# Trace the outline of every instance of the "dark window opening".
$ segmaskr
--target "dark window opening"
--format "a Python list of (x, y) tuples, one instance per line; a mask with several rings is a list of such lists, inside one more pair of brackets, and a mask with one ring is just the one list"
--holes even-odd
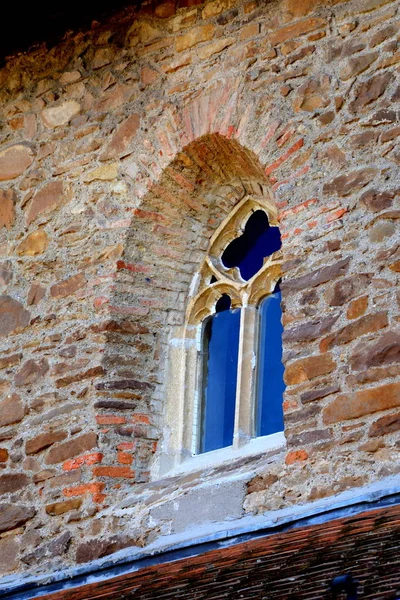
[(231, 242), (224, 251), (221, 258), (223, 265), (227, 268), (238, 267), (243, 280), (247, 281), (252, 277), (262, 268), (264, 259), (280, 249), (281, 245), (281, 240), (279, 228), (270, 226), (266, 213), (262, 210), (256, 210), (249, 218), (245, 226), (243, 234)]
[(228, 310), (231, 308), (231, 299), (229, 295), (227, 294), (223, 294), (219, 299), (216, 304), (215, 308), (215, 312), (218, 313)]

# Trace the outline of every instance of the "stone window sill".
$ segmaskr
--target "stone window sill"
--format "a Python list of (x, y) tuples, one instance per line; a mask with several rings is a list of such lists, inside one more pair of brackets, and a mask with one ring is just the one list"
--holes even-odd
[(281, 450), (286, 446), (286, 442), (284, 432), (279, 432), (270, 435), (254, 438), (239, 448), (227, 447), (189, 457), (165, 474), (166, 477), (170, 477), (210, 468), (223, 466), (225, 462), (228, 463), (245, 458), (259, 455), (274, 450)]

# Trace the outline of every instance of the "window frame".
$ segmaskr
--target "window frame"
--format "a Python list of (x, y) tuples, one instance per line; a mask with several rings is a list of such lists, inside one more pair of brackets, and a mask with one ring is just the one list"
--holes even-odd
[[(278, 213), (269, 190), (267, 198), (250, 195), (245, 196), (216, 230), (211, 239), (203, 263), (192, 281), (184, 326), (175, 328), (169, 344), (170, 351), (167, 378), (166, 434), (158, 468), (161, 475), (169, 472), (195, 468), (208, 464), (215, 464), (238, 457), (259, 453), (264, 450), (285, 446), (284, 432), (255, 437), (255, 400), (257, 377), (256, 360), (258, 341), (258, 307), (266, 296), (272, 294), (281, 278), (281, 251), (276, 252), (266, 259), (262, 268), (245, 283), (236, 268), (226, 269), (219, 260), (223, 251), (230, 242), (241, 234), (249, 216), (255, 211), (260, 209), (266, 212), (270, 226), (278, 226)], [(203, 322), (214, 313), (215, 304), (223, 293), (230, 293), (233, 308), (241, 308), (234, 432), (232, 446), (197, 454), (201, 403), (202, 349)], [(213, 276), (217, 278), (217, 283), (210, 286), (210, 280)]]

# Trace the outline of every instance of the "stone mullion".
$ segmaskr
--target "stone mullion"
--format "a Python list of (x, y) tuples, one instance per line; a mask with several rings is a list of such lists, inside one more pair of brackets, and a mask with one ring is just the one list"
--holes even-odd
[(237, 448), (249, 441), (253, 435), (254, 422), (253, 407), (253, 393), (254, 379), (255, 357), (255, 337), (257, 313), (256, 307), (244, 304), (241, 314), (239, 341), (238, 372), (236, 394), (235, 422), (234, 431), (233, 447)]

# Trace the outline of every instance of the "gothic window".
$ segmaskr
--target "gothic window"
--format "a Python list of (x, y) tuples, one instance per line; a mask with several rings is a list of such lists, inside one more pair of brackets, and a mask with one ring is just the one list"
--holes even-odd
[(238, 448), (252, 438), (267, 436), (283, 431), (282, 399), (284, 390), (282, 356), (281, 298), (279, 289), (280, 271), (279, 252), (281, 241), (274, 208), (263, 201), (248, 197), (238, 205), (229, 219), (222, 224), (213, 237), (197, 280), (196, 292), (190, 304), (188, 321), (198, 328), (198, 349), (196, 392), (193, 412), (192, 443), (191, 454), (201, 454), (230, 446)]

